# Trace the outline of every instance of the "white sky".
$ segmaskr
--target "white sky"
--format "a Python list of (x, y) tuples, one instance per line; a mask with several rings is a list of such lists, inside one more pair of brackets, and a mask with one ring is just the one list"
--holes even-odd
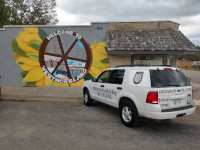
[(58, 25), (90, 25), (91, 22), (105, 22), (118, 21), (122, 22), (123, 21), (127, 22), (148, 21), (164, 21), (166, 20), (173, 21), (180, 24), (180, 31), (196, 45), (200, 45), (200, 0), (57, 0), (57, 13), (59, 21)]

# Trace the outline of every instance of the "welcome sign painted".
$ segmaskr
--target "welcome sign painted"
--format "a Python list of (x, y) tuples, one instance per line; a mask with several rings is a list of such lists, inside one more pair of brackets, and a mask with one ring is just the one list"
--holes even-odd
[(80, 34), (70, 30), (63, 29), (52, 32), (54, 33), (47, 34), (42, 28), (32, 27), (25, 27), (24, 30), (19, 32), (17, 37), (12, 43), (12, 47), (14, 52), (13, 56), (17, 57), (16, 63), (18, 64), (23, 71), (21, 75), (23, 78), (22, 83), (26, 82), (26, 85), (34, 86), (82, 86), (84, 81), (95, 77), (102, 71), (107, 68), (109, 64), (108, 55), (105, 49), (107, 42), (100, 42), (89, 45), (85, 40)]

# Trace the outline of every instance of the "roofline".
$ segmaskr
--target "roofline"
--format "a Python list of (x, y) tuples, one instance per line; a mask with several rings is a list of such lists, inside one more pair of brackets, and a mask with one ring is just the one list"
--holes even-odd
[(90, 25), (4, 25), (3, 28), (0, 28), (0, 32), (1, 30), (5, 30), (7, 28), (16, 28), (31, 27), (60, 27), (58, 28), (63, 27), (91, 27), (91, 23)]
[(135, 22), (127, 21), (122, 21), (124, 22), (120, 21), (116, 21), (108, 22), (110, 21), (106, 22), (107, 21), (103, 22), (105, 21), (100, 22), (102, 21), (97, 22), (99, 21), (95, 22), (91, 22), (91, 24), (94, 24), (103, 23), (101, 24), (106, 23), (104, 24), (111, 23), (146, 23), (159, 22), (169, 22), (174, 23), (180, 25), (179, 23), (173, 21), (167, 20), (162, 20), (158, 21), (154, 20), (156, 21), (133, 21)]
[(160, 55), (164, 54), (162, 55), (166, 54), (181, 55), (195, 55), (199, 53), (199, 51), (193, 51), (177, 50), (171, 50), (159, 51), (161, 50), (157, 51), (159, 50), (152, 51), (148, 50), (150, 51), (142, 51), (126, 50), (122, 50), (108, 51), (107, 49), (107, 53), (109, 54), (118, 55), (124, 55), (131, 54), (129, 55), (134, 54), (160, 54)]
[(91, 27), (93, 23), (94, 24), (102, 24), (117, 23), (146, 23), (161, 22), (169, 22), (174, 23), (179, 25), (181, 24), (172, 21), (166, 20), (167, 21), (162, 20), (164, 21), (138, 21), (134, 22), (126, 21), (122, 22), (120, 21), (116, 21), (108, 22), (110, 21), (106, 22), (107, 21), (103, 22), (105, 21), (100, 22), (102, 21), (97, 22), (99, 21), (95, 22), (90, 22), (89, 25), (4, 25), (3, 28), (0, 28), (0, 31), (5, 30), (5, 28), (11, 28), (16, 27), (14, 28), (29, 27)]

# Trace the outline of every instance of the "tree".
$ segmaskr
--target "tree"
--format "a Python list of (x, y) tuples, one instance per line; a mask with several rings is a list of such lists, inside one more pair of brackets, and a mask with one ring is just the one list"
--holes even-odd
[[(0, 28), (4, 27), (2, 26), (4, 25), (8, 25), (13, 23), (16, 24), (18, 23), (16, 22), (12, 22), (11, 19), (11, 18), (15, 18), (13, 17), (15, 16), (11, 17), (13, 14), (11, 11), (11, 8), (8, 6), (6, 6), (4, 0), (0, 0)], [(18, 20), (17, 18), (16, 20)]]
[(199, 54), (197, 56), (197, 60), (200, 60), (200, 46), (197, 45), (197, 47), (199, 50)]
[(5, 5), (4, 0), (0, 0), (0, 16), (3, 12), (4, 7), (5, 9)]
[[(4, 16), (6, 15), (6, 17), (3, 17), (3, 15), (0, 19), (0, 21), (4, 22), (3, 25), (10, 25), (8, 24), (15, 25), (52, 25), (57, 23), (58, 21), (56, 11), (56, 1), (54, 0), (6, 0), (5, 3), (6, 9), (4, 13)], [(8, 22), (4, 20), (6, 20), (7, 17), (9, 21)]]

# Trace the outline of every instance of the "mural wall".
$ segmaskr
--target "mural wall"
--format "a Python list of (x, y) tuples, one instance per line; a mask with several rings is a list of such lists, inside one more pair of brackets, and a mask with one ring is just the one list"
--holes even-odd
[(65, 29), (59, 29), (49, 33), (46, 32), (45, 29), (37, 27), (25, 27), (19, 31), (17, 35), (12, 42), (13, 57), (16, 57), (16, 63), (23, 71), (19, 74), (22, 78), (22, 84), (25, 84), (29, 86), (82, 86), (84, 81), (91, 79), (95, 77), (101, 72), (109, 66), (109, 60), (108, 55), (105, 48), (107, 44), (105, 41), (96, 42), (94, 38), (93, 41), (89, 43), (80, 33), (71, 30)]

